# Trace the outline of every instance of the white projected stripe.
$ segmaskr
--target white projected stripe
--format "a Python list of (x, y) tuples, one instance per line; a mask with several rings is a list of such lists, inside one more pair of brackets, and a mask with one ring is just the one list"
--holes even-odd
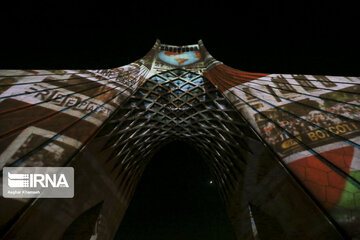
[[(57, 133), (55, 132), (31, 126), (26, 129), (20, 134), (17, 137), (10, 145), (0, 156), (0, 168), (4, 167), (6, 163), (10, 163), (15, 160), (11, 158), (16, 152), (23, 144), (31, 134), (34, 134), (49, 138), (50, 138), (56, 135)], [(81, 142), (75, 139), (62, 135), (60, 137), (55, 140), (74, 147), (79, 148), (82, 144)]]

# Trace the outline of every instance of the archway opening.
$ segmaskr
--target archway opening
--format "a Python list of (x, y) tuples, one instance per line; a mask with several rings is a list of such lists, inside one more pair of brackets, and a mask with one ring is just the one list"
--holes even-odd
[(235, 239), (235, 235), (232, 229), (230, 222), (226, 213), (225, 204), (221, 197), (209, 171), (199, 152), (193, 146), (181, 141), (175, 141), (164, 146), (155, 154), (145, 170), (137, 187), (133, 198), (118, 230), (115, 239), (186, 239), (205, 239), (209, 240), (216, 239), (231, 240)]

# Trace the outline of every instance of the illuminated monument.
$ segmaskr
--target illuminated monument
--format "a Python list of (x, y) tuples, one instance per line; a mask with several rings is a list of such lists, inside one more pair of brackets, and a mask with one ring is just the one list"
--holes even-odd
[(170, 46), (157, 41), (149, 53), (140, 60), (120, 68), (92, 70), (0, 70), (0, 166), (73, 166), (75, 170), (75, 197), (71, 199), (17, 199), (1, 198), (1, 234), (4, 239), (52, 239), (112, 239), (122, 219), (145, 167), (156, 151), (173, 140), (189, 142), (203, 155), (226, 204), (228, 214), (238, 239), (360, 239), (360, 79), (356, 77), (251, 73), (230, 68), (209, 55), (202, 43), (184, 46)]

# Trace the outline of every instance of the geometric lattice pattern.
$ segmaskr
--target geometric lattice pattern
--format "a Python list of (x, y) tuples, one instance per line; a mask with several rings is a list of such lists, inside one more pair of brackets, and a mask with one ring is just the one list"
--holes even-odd
[[(158, 40), (146, 56), (128, 65), (111, 69), (83, 70), (0, 70), (0, 167), (73, 166), (75, 170), (76, 193), (74, 199), (24, 199), (0, 198), (0, 206), (7, 210), (0, 216), (0, 235), (2, 239), (27, 239), (35, 226), (42, 231), (34, 231), (34, 239), (60, 239), (63, 234), (83, 229), (77, 226), (79, 216), (86, 216), (91, 209), (98, 209), (96, 228), (88, 231), (98, 239), (113, 239), (115, 231), (122, 218), (137, 184), (145, 167), (156, 151), (172, 141), (184, 141), (193, 146), (202, 154), (225, 201), (230, 218), (239, 239), (257, 239), (256, 234), (262, 239), (359, 239), (360, 201), (360, 77), (251, 73), (231, 68), (213, 58), (207, 51), (201, 41), (197, 44), (182, 46), (165, 45)], [(89, 226), (87, 222), (83, 220), (83, 226)], [(256, 228), (251, 227), (251, 218)]]
[[(139, 162), (149, 158), (157, 149), (173, 140), (182, 140), (192, 144), (205, 155), (214, 171), (216, 181), (221, 188), (225, 196), (232, 184), (230, 180), (239, 174), (241, 166), (239, 163), (245, 164), (240, 158), (242, 154), (238, 151), (250, 151), (244, 138), (254, 136), (247, 124), (232, 106), (208, 80), (193, 72), (177, 69), (156, 74), (148, 79), (130, 98), (103, 127), (96, 138), (107, 138), (103, 151), (112, 151), (107, 160), (113, 163), (110, 168), (115, 180), (124, 183), (121, 176), (125, 174), (135, 178), (140, 173), (142, 168), (136, 168)], [(142, 162), (140, 166), (145, 166), (147, 162)], [(234, 171), (238, 171), (235, 175)]]

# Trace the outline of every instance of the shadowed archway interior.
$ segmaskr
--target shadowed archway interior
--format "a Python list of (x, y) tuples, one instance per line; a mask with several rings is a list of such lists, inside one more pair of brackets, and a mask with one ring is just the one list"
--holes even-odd
[(175, 141), (166, 145), (158, 151), (148, 165), (143, 174), (117, 233), (115, 239), (136, 239), (140, 240), (163, 239), (213, 239), (234, 240), (235, 236), (228, 218), (223, 200), (221, 199), (215, 184), (211, 183), (212, 177), (200, 154), (190, 145), (180, 141)]

